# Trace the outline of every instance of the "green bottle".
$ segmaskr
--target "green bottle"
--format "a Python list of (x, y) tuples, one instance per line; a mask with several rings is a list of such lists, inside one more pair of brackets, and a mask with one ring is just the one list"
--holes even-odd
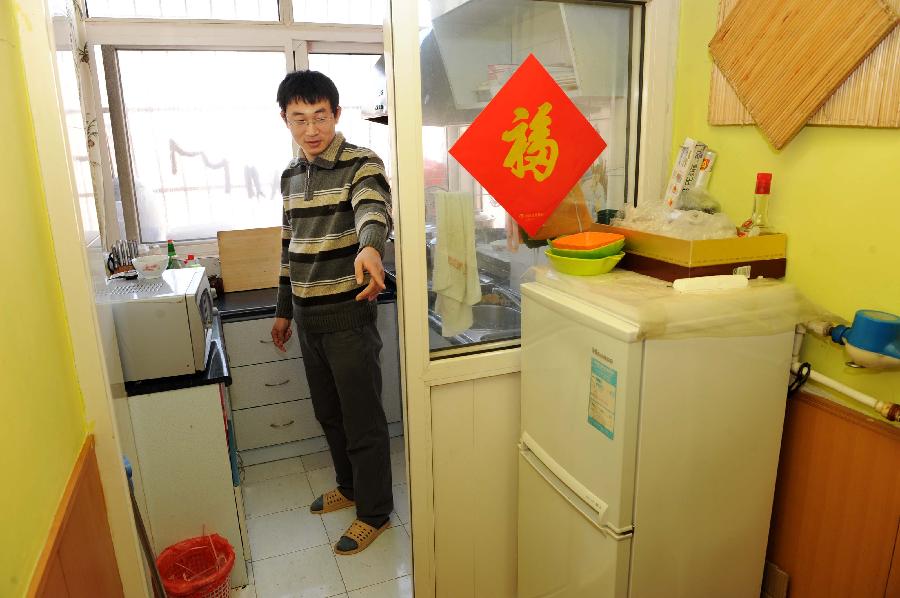
[(177, 269), (181, 268), (181, 263), (178, 259), (176, 253), (173, 240), (168, 240), (168, 260), (167, 269)]

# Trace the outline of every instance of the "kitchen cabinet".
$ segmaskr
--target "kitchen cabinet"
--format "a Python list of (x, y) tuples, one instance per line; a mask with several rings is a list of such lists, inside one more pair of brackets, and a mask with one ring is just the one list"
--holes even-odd
[(236, 559), (231, 578), (231, 587), (245, 586), (248, 580), (240, 521), (243, 516), (243, 502), (236, 499), (237, 488), (233, 487), (222, 401), (223, 386), (218, 384), (207, 385), (133, 396), (127, 398), (136, 454), (132, 456), (132, 464), (142, 480), (140, 503), (144, 504), (143, 515), (155, 554), (182, 540), (214, 532), (224, 536), (235, 550)]
[[(246, 464), (321, 451), (327, 448), (321, 428), (315, 417), (298, 341), (295, 334), (286, 345), (287, 352), (280, 352), (272, 343), (270, 333), (275, 318), (265, 316), (252, 319), (225, 322), (224, 329), (233, 382), (229, 392), (233, 413), (237, 448), (246, 458), (252, 450), (254, 457), (243, 459)], [(383, 385), (382, 398), (387, 420), (393, 431), (402, 419), (397, 314), (395, 301), (378, 303), (378, 328), (384, 344), (381, 355), (381, 364)]]
[(801, 391), (788, 400), (768, 548), (767, 559), (789, 575), (790, 598), (816, 598), (826, 596), (852, 596), (856, 598), (897, 598), (900, 594), (900, 480), (895, 472), (900, 459), (900, 429), (883, 420), (875, 420), (827, 399)]
[[(603, 11), (583, 4), (526, 2), (512, 8), (508, 0), (471, 0), (467, 2), (431, 0), (432, 25), (442, 61), (457, 109), (471, 109), (485, 106), (519, 64), (530, 54), (534, 54), (570, 96), (602, 98), (627, 96), (628, 72), (618, 67), (628, 57), (630, 48), (631, 12), (616, 6)], [(423, 72), (431, 69), (430, 61), (423, 59)]]

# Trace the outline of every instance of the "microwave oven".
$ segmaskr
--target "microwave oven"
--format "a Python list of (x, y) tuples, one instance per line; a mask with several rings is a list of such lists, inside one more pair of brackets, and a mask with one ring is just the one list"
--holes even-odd
[(97, 301), (110, 307), (114, 322), (123, 374), (126, 382), (192, 374), (205, 369), (211, 345), (213, 318), (213, 301), (204, 268), (186, 268), (165, 271), (159, 279), (112, 280), (97, 293)]

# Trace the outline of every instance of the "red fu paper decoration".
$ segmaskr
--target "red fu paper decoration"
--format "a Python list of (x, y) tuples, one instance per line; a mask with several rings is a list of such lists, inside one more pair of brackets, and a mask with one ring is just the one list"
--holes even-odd
[(530, 235), (535, 234), (606, 146), (605, 142), (534, 55), (529, 55), (453, 146), (449, 152)]

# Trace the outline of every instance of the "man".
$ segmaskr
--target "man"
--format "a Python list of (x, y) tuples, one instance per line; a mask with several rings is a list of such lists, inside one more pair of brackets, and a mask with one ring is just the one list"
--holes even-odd
[(350, 144), (335, 129), (341, 114), (338, 91), (327, 75), (312, 70), (290, 73), (278, 87), (277, 98), (283, 119), (301, 151), (282, 174), (283, 218), (281, 271), (275, 322), (270, 335), (280, 350), (291, 336), (291, 319), (295, 321), (316, 417), (323, 427), (335, 468), (337, 487), (315, 499), (309, 510), (319, 515), (356, 505), (357, 517), (333, 548), (337, 554), (353, 554), (366, 548), (386, 528), (393, 508), (388, 428), (381, 400), (381, 379), (379, 355), (382, 344), (376, 325), (376, 296), (385, 288), (382, 256), (390, 225), (390, 193), (382, 161), (370, 150)]

